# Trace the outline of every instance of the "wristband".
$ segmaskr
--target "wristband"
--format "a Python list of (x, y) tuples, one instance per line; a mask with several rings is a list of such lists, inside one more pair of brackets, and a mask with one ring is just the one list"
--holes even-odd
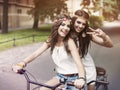
[(84, 79), (82, 80), (86, 81), (86, 78), (82, 77), (78, 77), (78, 79)]
[(16, 65), (21, 67), (22, 67), (22, 68), (26, 66), (25, 62), (21, 62)]

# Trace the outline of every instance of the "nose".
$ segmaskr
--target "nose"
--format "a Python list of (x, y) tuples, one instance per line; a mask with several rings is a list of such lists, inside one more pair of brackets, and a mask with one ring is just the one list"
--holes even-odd
[(68, 26), (64, 26), (64, 28), (67, 32), (69, 29), (69, 27)]
[(79, 24), (79, 27), (83, 27), (83, 24)]

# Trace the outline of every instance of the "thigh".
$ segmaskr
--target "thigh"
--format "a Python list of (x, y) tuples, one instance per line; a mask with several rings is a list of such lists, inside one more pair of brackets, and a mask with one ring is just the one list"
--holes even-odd
[[(53, 77), (53, 78), (45, 83), (46, 84), (52, 86), (53, 86), (59, 83), (59, 79), (55, 77)], [(40, 90), (51, 90), (51, 89), (43, 87), (41, 87)]]

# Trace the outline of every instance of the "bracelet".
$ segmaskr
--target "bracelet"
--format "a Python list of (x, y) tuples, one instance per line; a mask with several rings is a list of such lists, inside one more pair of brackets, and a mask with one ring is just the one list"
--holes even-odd
[(22, 68), (26, 66), (25, 62), (21, 62), (16, 65), (21, 67), (22, 67)]
[(82, 77), (78, 77), (78, 79), (84, 79), (82, 80), (86, 81), (86, 78)]

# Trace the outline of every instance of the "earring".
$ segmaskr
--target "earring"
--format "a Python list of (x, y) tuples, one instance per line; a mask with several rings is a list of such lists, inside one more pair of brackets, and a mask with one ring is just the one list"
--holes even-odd
[(82, 37), (86, 37), (86, 35), (84, 31), (82, 34)]

